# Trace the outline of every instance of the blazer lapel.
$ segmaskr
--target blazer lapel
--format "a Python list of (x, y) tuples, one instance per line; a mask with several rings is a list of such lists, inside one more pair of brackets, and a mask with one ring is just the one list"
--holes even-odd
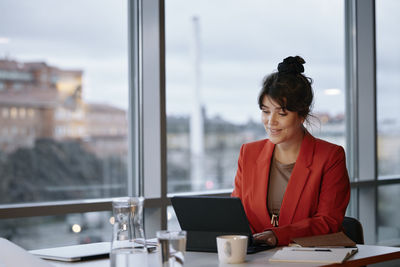
[(312, 162), (314, 151), (315, 138), (311, 136), (308, 132), (306, 132), (302, 142), (301, 148), (289, 181), (285, 192), (280, 211), (279, 221), (279, 225), (285, 225), (291, 223), (304, 187), (306, 183), (310, 173), (309, 167)]
[(267, 208), (267, 198), (269, 175), (270, 169), (270, 165), (275, 145), (268, 140), (265, 144), (256, 161), (256, 166), (257, 170), (254, 172), (257, 176), (254, 184), (253, 192), (255, 192), (254, 198), (257, 200), (254, 204), (257, 205), (256, 210), (260, 211), (256, 214), (261, 217), (259, 221), (263, 222), (267, 221), (270, 225), (270, 217)]

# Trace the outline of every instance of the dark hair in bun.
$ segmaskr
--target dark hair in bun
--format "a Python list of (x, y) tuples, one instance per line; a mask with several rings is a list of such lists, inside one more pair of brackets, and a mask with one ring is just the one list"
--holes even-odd
[(278, 103), (285, 110), (296, 112), (306, 120), (310, 112), (313, 100), (313, 93), (311, 85), (313, 80), (303, 75), (305, 60), (299, 56), (291, 56), (286, 58), (282, 62), (278, 64), (278, 72), (275, 72), (269, 75), (264, 78), (262, 88), (259, 94), (258, 100), (258, 104), (261, 110), (264, 97), (267, 96)]
[(278, 72), (280, 73), (284, 73), (291, 74), (289, 73), (295, 74), (299, 74), (304, 72), (304, 69), (303, 64), (305, 64), (305, 63), (304, 59), (299, 56), (294, 57), (290, 56), (286, 58), (282, 62), (278, 64)]

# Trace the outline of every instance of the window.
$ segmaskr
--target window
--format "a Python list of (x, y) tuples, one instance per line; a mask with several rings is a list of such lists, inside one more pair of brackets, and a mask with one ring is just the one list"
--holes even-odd
[(398, 246), (400, 242), (400, 225), (399, 227), (400, 213), (398, 212), (398, 208), (400, 201), (400, 184), (393, 185), (386, 185), (378, 187), (378, 216), (377, 214), (378, 222), (378, 242), (383, 245)]
[(315, 105), (313, 112), (317, 120), (312, 123), (310, 130), (313, 135), (346, 147), (345, 133), (344, 22), (344, 1), (230, 1), (199, 1), (167, 0), (165, 3), (166, 52), (167, 153), (168, 192), (209, 191), (224, 189), (231, 190), (237, 166), (237, 160), (241, 144), (266, 137), (260, 118), (260, 112), (257, 105), (257, 96), (264, 76), (274, 71), (283, 58), (290, 55), (300, 55), (307, 61), (305, 74), (314, 79)]
[(17, 113), (17, 108), (16, 107), (12, 107), (10, 110), (10, 112), (11, 118), (16, 119), (18, 114)]
[[(39, 205), (43, 202), (101, 199), (128, 194), (128, 123), (127, 119), (129, 87), (128, 66), (128, 3), (124, 0), (116, 1), (112, 0), (56, 1), (40, 0), (32, 2), (6, 0), (0, 2), (0, 25), (14, 25), (1, 30), (0, 37), (0, 77), (0, 82), (5, 89), (0, 91), (0, 109), (2, 113), (0, 125), (8, 128), (7, 136), (0, 139), (0, 176), (2, 180), (0, 187), (0, 205)], [(8, 235), (12, 240), (22, 241), (21, 236), (29, 234), (15, 231)], [(98, 134), (89, 130), (97, 127), (116, 130)], [(0, 236), (4, 235), (6, 221), (0, 220)], [(59, 240), (63, 240), (65, 234), (56, 230)], [(24, 229), (33, 229), (32, 231), (43, 231), (31, 226), (25, 225)], [(88, 232), (96, 229), (82, 229), (81, 236)], [(35, 224), (35, 219), (27, 220), (25, 224)], [(108, 120), (111, 113), (116, 120)], [(106, 119), (96, 121), (95, 116)], [(9, 219), (19, 221), (22, 219)]]
[[(393, 0), (376, 1), (376, 44), (377, 54), (376, 58), (377, 62), (376, 70), (377, 80), (377, 140), (378, 180), (394, 180), (400, 178), (400, 121), (399, 117), (400, 109), (398, 104), (400, 83), (400, 49), (400, 39), (398, 32), (394, 26), (400, 24), (400, 18), (394, 10), (400, 9), (400, 2)], [(377, 241), (386, 245), (398, 245), (400, 241), (399, 213), (397, 208), (400, 204), (400, 184), (395, 184), (382, 185), (378, 187), (378, 205), (377, 209), (378, 217), (377, 223), (378, 231), (378, 236)]]
[(19, 111), (19, 115), (21, 119), (24, 119), (26, 116), (26, 109), (24, 108), (20, 108)]
[(5, 108), (2, 108), (2, 115), (3, 119), (6, 118), (8, 118), (9, 114), (9, 109), (7, 107), (3, 107)]
[(400, 120), (398, 114), (400, 114), (400, 108), (397, 103), (400, 96), (399, 87), (400, 89), (400, 49), (400, 38), (396, 30), (393, 26), (400, 23), (400, 17), (393, 11), (400, 7), (400, 2), (391, 0), (376, 1), (376, 31), (377, 61), (377, 117), (378, 139), (378, 165), (379, 179), (386, 179), (392, 177), (400, 177), (400, 165), (398, 164), (400, 160)]

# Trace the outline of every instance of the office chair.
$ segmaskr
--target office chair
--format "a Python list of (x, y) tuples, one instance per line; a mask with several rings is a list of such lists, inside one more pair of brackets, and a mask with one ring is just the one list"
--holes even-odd
[(343, 232), (352, 240), (357, 244), (364, 244), (363, 229), (361, 224), (356, 218), (348, 217), (345, 216), (342, 224), (343, 228)]

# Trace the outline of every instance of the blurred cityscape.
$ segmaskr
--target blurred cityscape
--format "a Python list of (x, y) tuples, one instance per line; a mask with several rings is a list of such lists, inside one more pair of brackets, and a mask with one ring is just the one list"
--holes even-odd
[[(0, 196), (0, 204), (7, 204), (109, 197), (126, 195), (127, 175), (126, 161), (128, 150), (127, 138), (128, 124), (126, 110), (103, 103), (89, 103), (84, 100), (82, 82), (84, 73), (80, 70), (67, 70), (49, 65), (45, 62), (22, 62), (5, 58), (0, 60), (0, 175), (1, 179)], [(204, 107), (202, 113), (204, 124), (204, 155), (201, 165), (204, 170), (202, 180), (194, 182), (191, 178), (191, 165), (187, 159), (191, 157), (190, 144), (190, 116), (167, 116), (167, 128), (168, 192), (186, 192), (196, 190), (215, 190), (232, 188), (235, 174), (238, 154), (241, 144), (265, 138), (265, 130), (260, 122), (251, 120), (243, 124), (235, 124), (218, 117), (208, 117)], [(70, 234), (73, 225), (79, 225), (79, 231), (87, 232), (77, 240), (73, 235), (74, 242), (90, 242), (104, 240), (102, 236), (89, 234), (93, 227), (110, 227), (107, 223), (88, 227), (88, 223), (94, 215), (76, 214), (63, 218), (57, 217), (50, 220), (55, 222), (67, 220)], [(327, 114), (319, 114), (319, 120), (326, 130), (324, 134), (338, 143), (344, 143), (344, 116), (331, 117)], [(0, 235), (30, 245), (21, 239), (21, 222), (17, 219), (1, 220), (0, 227)], [(106, 222), (109, 215), (103, 213), (101, 221)], [(31, 234), (40, 232), (32, 229)], [(35, 221), (41, 218), (30, 218)]]
[[(5, 58), (0, 60), (0, 175), (1, 179), (0, 194), (0, 204), (30, 203), (34, 202), (102, 198), (126, 195), (128, 146), (127, 139), (128, 123), (126, 110), (103, 103), (88, 103), (83, 97), (84, 88), (82, 83), (84, 72), (80, 70), (67, 70), (49, 65), (45, 62), (24, 62)], [(218, 116), (208, 116), (204, 106), (201, 111), (203, 124), (204, 157), (195, 159), (201, 161), (202, 175), (201, 181), (192, 179), (191, 154), (190, 115), (174, 116), (167, 116), (167, 156), (168, 193), (229, 189), (233, 186), (240, 146), (244, 143), (266, 138), (265, 131), (261, 122), (251, 120), (241, 124), (233, 123)], [(27, 221), (12, 219), (0, 221), (0, 235), (21, 244), (25, 247), (37, 247), (36, 243), (28, 241), (43, 238), (39, 243), (44, 248), (49, 241), (47, 235), (37, 235), (41, 230), (35, 226), (46, 222), (52, 228), (62, 227), (66, 239), (70, 238), (70, 243), (81, 243), (108, 240), (110, 226), (108, 222), (109, 213), (87, 213), (52, 217), (48, 219), (42, 218), (31, 218)], [(315, 114), (315, 118), (311, 123), (310, 131), (315, 135), (329, 141), (345, 146), (345, 118), (343, 114), (332, 116), (327, 113)], [(26, 225), (36, 228), (28, 232)], [(95, 217), (103, 223), (93, 223)], [(35, 237), (27, 238), (27, 232)]]
[[(83, 97), (83, 71), (61, 69), (43, 62), (24, 62), (5, 58), (0, 60), (0, 205), (9, 204), (110, 197), (126, 195), (128, 142), (127, 144), (128, 123), (126, 110), (104, 103), (88, 103)], [(196, 158), (202, 169), (201, 180), (194, 180), (192, 176), (193, 171), (191, 145), (191, 133), (190, 115), (174, 116), (167, 116), (167, 172), (169, 193), (215, 190), (232, 188), (236, 170), (239, 151), (242, 144), (267, 137), (261, 121), (250, 120), (241, 124), (230, 122), (219, 116), (209, 116), (204, 105), (201, 110), (201, 117), (203, 133), (204, 156)], [(101, 241), (108, 241), (110, 236), (109, 212), (96, 212), (61, 216), (0, 220), (0, 235), (16, 242), (27, 248), (53, 246), (61, 239), (53, 240), (41, 232), (45, 231), (42, 226), (64, 234), (63, 245)], [(380, 179), (395, 172), (400, 172), (398, 164), (400, 143), (397, 132), (393, 128), (396, 124), (391, 121), (382, 121), (380, 125), (378, 136), (378, 151)], [(332, 115), (328, 113), (315, 112), (308, 129), (315, 136), (345, 147), (345, 114)], [(388, 208), (391, 200), (382, 197), (379, 203), (381, 211), (378, 217), (380, 235), (386, 238), (400, 235), (386, 215), (393, 212)], [(391, 187), (392, 191), (390, 195), (398, 191), (399, 187)], [(380, 194), (385, 195), (386, 188), (381, 187)]]
[[(128, 151), (127, 138), (128, 124), (126, 111), (117, 107), (101, 103), (87, 103), (82, 96), (84, 91), (82, 84), (83, 70), (64, 70), (54, 66), (50, 66), (43, 62), (20, 62), (8, 59), (0, 59), (0, 172), (2, 179), (0, 203), (13, 203), (72, 199), (109, 197), (123, 194), (126, 183), (126, 160)], [(231, 123), (218, 116), (209, 117), (203, 107), (202, 114), (204, 122), (204, 146), (205, 156), (202, 165), (205, 171), (201, 185), (195, 185), (201, 190), (225, 189), (232, 187), (236, 168), (238, 154), (241, 144), (267, 137), (261, 122), (251, 120), (243, 124)], [(194, 186), (190, 178), (190, 164), (185, 164), (185, 159), (190, 158), (190, 116), (167, 116), (168, 176), (168, 192), (179, 192), (192, 191)], [(344, 115), (332, 117), (329, 113), (316, 114), (317, 119), (312, 124), (311, 130), (319, 129), (316, 135), (344, 146)], [(11, 187), (18, 192), (10, 192)]]
[[(5, 204), (27, 203), (96, 198), (103, 198), (126, 195), (127, 174), (126, 159), (128, 150), (127, 139), (128, 124), (125, 110), (102, 103), (88, 103), (82, 98), (83, 89), (82, 82), (84, 73), (80, 70), (66, 70), (51, 66), (44, 62), (21, 62), (5, 58), (0, 60), (0, 205)], [(105, 241), (109, 241), (111, 226), (109, 222), (110, 212), (89, 213), (42, 217), (33, 217), (21, 219), (0, 219), (0, 236), (7, 238), (27, 249), (40, 248), (52, 246)]]
[(14, 203), (89, 198), (107, 197), (126, 193), (124, 188), (126, 183), (127, 125), (126, 111), (106, 104), (84, 102), (82, 95), (82, 80), (83, 72), (79, 70), (64, 70), (48, 65), (44, 62), (22, 62), (6, 59), (0, 59), (0, 174), (2, 178), (2, 185), (0, 189), (0, 203)]

